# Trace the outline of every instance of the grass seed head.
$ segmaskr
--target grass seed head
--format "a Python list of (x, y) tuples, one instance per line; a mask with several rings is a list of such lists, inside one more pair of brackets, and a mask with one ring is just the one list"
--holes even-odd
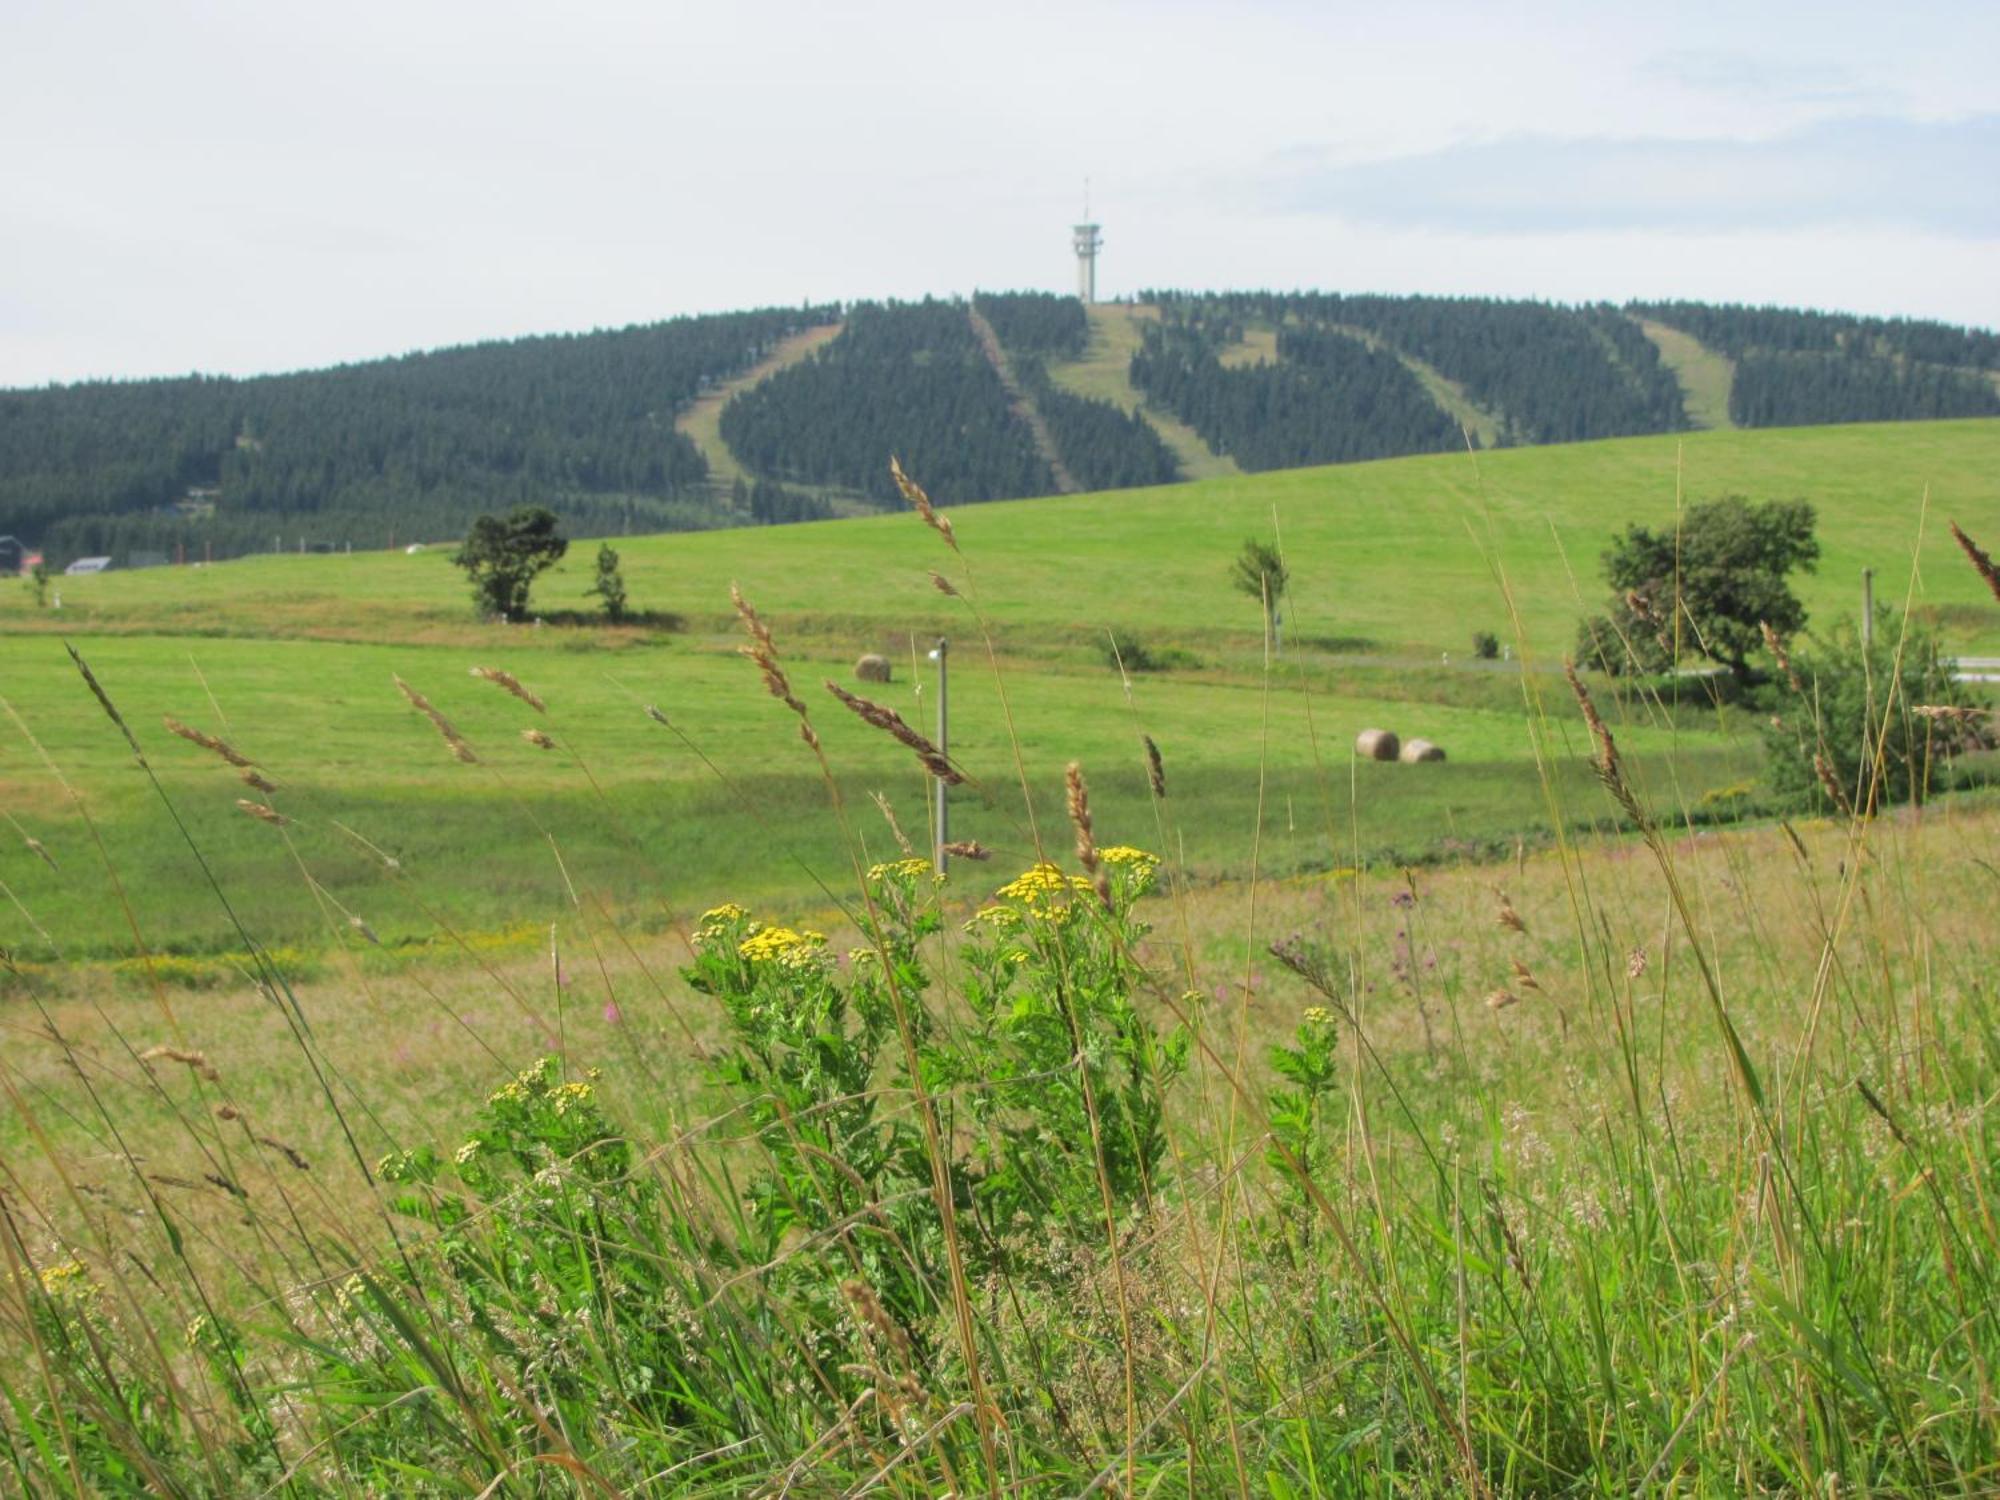
[(220, 1073), (201, 1050), (161, 1044), (149, 1048), (140, 1054), (141, 1061), (168, 1060), (181, 1063), (209, 1081), (220, 1081)]
[(852, 693), (829, 679), (822, 682), (827, 691), (865, 722), (889, 734), (915, 754), (930, 775), (947, 785), (961, 785), (966, 779), (933, 743), (910, 726), (893, 710)]
[(1592, 763), (1600, 782), (1631, 818), (1643, 828), (1647, 822), (1627, 781), (1615, 741), (1578, 674), (1573, 662), (1564, 661), (1565, 676), (1598, 748)]
[(469, 745), (446, 717), (422, 695), (397, 675), (392, 678), (403, 695), (410, 704), (431, 721), (455, 758), (462, 763), (477, 764), (477, 758)]
[(167, 715), (162, 717), (164, 726), (169, 732), (215, 754), (234, 767), (247, 768), (253, 763), (226, 742)]
[(897, 457), (891, 456), (890, 463), (892, 478), (906, 501), (914, 508), (925, 523), (938, 533), (955, 552), (959, 550), (950, 520), (938, 512), (922, 487), (906, 474)]
[(246, 814), (274, 826), (283, 826), (292, 821), (267, 804), (244, 798), (238, 798), (235, 805)]
[(529, 728), (521, 731), (521, 737), (529, 744), (541, 750), (548, 751), (556, 748), (556, 743), (553, 738), (538, 728)]
[(470, 675), (497, 685), (541, 714), (547, 713), (545, 702), (523, 685), (516, 677), (504, 670), (480, 666), (470, 668)]
[(240, 779), (254, 790), (268, 795), (279, 791), (278, 786), (263, 775), (254, 767), (246, 766), (240, 772)]
[(1150, 734), (1142, 735), (1146, 757), (1148, 781), (1153, 796), (1157, 799), (1164, 799), (1166, 795), (1166, 785), (1162, 755), (1158, 746)]
[(948, 856), (978, 862), (985, 862), (992, 857), (991, 851), (976, 841), (955, 841), (942, 844), (942, 852)]
[(1091, 879), (1098, 896), (1108, 911), (1112, 904), (1108, 873), (1101, 866), (1094, 835), (1087, 785), (1080, 764), (1072, 761), (1066, 768), (1065, 777), (1067, 811), (1076, 834), (1076, 851), (1079, 863)]
[(1954, 521), (1949, 524), (1951, 533), (1996, 598), (2000, 600), (2000, 566), (1967, 535)]

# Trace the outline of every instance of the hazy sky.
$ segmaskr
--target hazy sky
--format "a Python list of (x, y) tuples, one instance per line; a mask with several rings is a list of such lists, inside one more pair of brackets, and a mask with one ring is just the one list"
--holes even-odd
[(1099, 292), (1227, 286), (1532, 295), (1566, 300), (1660, 296), (1779, 302), (2000, 324), (2000, 3), (1338, 3), (734, 3), (205, 3), (0, 0), (0, 384), (201, 370), (249, 374), (518, 333), (623, 325), (684, 312), (864, 297), (1074, 285), (1068, 237), (1088, 174), (1105, 239)]

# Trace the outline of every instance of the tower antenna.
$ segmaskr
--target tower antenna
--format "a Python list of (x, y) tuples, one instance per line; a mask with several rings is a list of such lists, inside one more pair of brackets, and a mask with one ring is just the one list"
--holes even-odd
[(1085, 200), (1083, 221), (1073, 226), (1073, 247), (1078, 259), (1078, 297), (1087, 306), (1095, 303), (1096, 257), (1102, 246), (1100, 227), (1091, 217), (1089, 204), (1090, 190), (1090, 178), (1085, 178)]

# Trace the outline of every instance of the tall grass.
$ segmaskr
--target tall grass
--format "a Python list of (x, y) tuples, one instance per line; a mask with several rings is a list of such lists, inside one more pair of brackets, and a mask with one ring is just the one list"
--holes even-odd
[[(1, 1081), (18, 1144), (0, 1162), (0, 1430), (11, 1479), (29, 1494), (1987, 1494), (2000, 1487), (2000, 816), (1948, 799), (1909, 813), (1719, 831), (1619, 752), (1627, 718), (1666, 714), (1572, 674), (1573, 702), (1522, 676), (1552, 826), (1579, 814), (1559, 746), (1579, 726), (1593, 745), (1604, 833), (1507, 863), (1198, 888), (1189, 879), (1169, 729), (1133, 706), (1130, 764), (1073, 768), (1060, 787), (1013, 765), (958, 765), (890, 707), (841, 694), (933, 775), (992, 796), (1018, 782), (1024, 872), (964, 861), (942, 882), (848, 795), (787, 672), (780, 634), (738, 594), (750, 669), (819, 770), (850, 873), (824, 879), (826, 934), (795, 913), (726, 905), (696, 917), (663, 898), (654, 934), (636, 932), (581, 892), (541, 953), (509, 957), (440, 922), (457, 972), (373, 969), (371, 933), (302, 858), (298, 882), (322, 914), (338, 979), (307, 983), (247, 925), (238, 930), (244, 986), (190, 1001), (149, 961), (149, 1004), (63, 997), (24, 984), (13, 1007)], [(228, 763), (261, 776), (249, 813), (289, 849), (294, 824), (326, 815), (286, 789), (281, 754), (248, 764), (249, 721), (222, 735), (169, 724)], [(1006, 700), (975, 565), (946, 518), (898, 469)], [(202, 871), (205, 830), (185, 823), (136, 731), (79, 656), (80, 690), (92, 691)], [(414, 684), (412, 753), (446, 754), (507, 786), (504, 756), (476, 755)], [(533, 750), (576, 756), (560, 687), (479, 674), (535, 711)], [(1144, 780), (1145, 828), (1109, 828), (1089, 793), (1099, 769)], [(1323, 811), (1349, 773), (1306, 701)], [(518, 833), (558, 863), (570, 832), (520, 802)], [(436, 1027), (414, 1069), (387, 1055), (416, 1019)], [(1322, 813), (1328, 863), (1345, 866), (1354, 835)], [(1267, 658), (1266, 700), (1295, 688)]]

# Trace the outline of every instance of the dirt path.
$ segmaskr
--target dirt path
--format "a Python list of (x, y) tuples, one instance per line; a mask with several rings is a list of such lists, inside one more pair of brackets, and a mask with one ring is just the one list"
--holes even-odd
[(1192, 428), (1166, 412), (1148, 406), (1129, 380), (1129, 360), (1139, 346), (1141, 323), (1158, 317), (1153, 307), (1100, 303), (1089, 308), (1091, 338), (1082, 360), (1050, 366), (1051, 377), (1059, 386), (1078, 395), (1106, 401), (1147, 421), (1174, 455), (1185, 479), (1202, 479), (1243, 472), (1233, 459), (1215, 454)]
[(1082, 488), (1065, 465), (1044, 420), (1032, 399), (1020, 386), (1004, 349), (991, 325), (975, 307), (968, 303), (967, 314), (976, 338), (1007, 393), (1011, 408), (1030, 430), (1037, 450), (1052, 472), (1059, 492), (1066, 494), (1080, 493)]
[(770, 354), (751, 368), (703, 393), (676, 417), (675, 428), (694, 442), (708, 463), (711, 486), (726, 492), (738, 478), (747, 483), (753, 478), (727, 446), (720, 433), (720, 413), (732, 397), (807, 357), (840, 333), (845, 324), (834, 323), (806, 329), (782, 341)]

